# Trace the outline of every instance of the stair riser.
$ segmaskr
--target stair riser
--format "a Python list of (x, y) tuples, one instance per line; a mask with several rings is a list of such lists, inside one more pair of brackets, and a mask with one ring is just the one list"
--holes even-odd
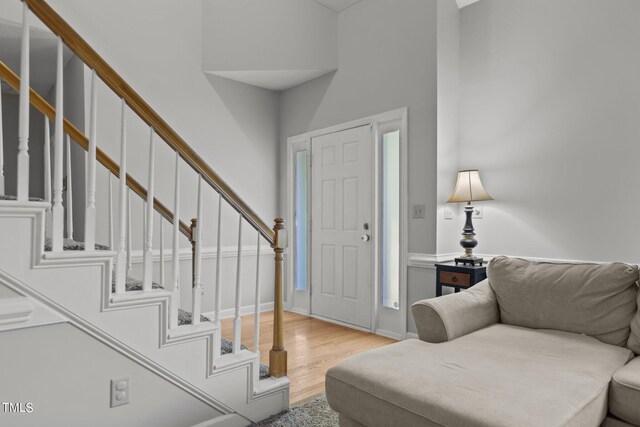
[(0, 208), (0, 231), (16, 238), (0, 240), (0, 269), (4, 270), (46, 297), (73, 313), (134, 351), (149, 359), (203, 391), (208, 395), (250, 419), (259, 420), (288, 407), (288, 384), (283, 384), (265, 393), (254, 395), (254, 372), (258, 361), (252, 353), (247, 352), (249, 357), (227, 365), (221, 369), (214, 369), (213, 352), (213, 333), (204, 336), (182, 337), (172, 342), (167, 339), (169, 297), (165, 295), (145, 300), (114, 303), (110, 301), (112, 259), (96, 258), (82, 259), (83, 253), (78, 253), (75, 259), (42, 260), (43, 228), (44, 215), (31, 213), (29, 217), (3, 217)]

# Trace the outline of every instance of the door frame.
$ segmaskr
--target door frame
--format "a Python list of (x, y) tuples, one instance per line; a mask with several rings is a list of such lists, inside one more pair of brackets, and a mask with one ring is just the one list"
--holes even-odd
[[(285, 280), (287, 300), (286, 304), (287, 310), (331, 322), (396, 339), (406, 338), (408, 309), (407, 298), (408, 223), (408, 107), (403, 107), (395, 110), (308, 132), (287, 138), (287, 170), (286, 181), (287, 223), (290, 229), (289, 249), (286, 258)], [(322, 317), (311, 313), (311, 279), (312, 275), (310, 262), (312, 234), (309, 220), (306, 228), (309, 237), (307, 241), (307, 285), (304, 291), (294, 289), (295, 258), (295, 153), (304, 150), (311, 154), (311, 142), (313, 138), (368, 125), (372, 127), (373, 157), (373, 187), (374, 191), (372, 229), (375, 245), (372, 269), (373, 282), (371, 316), (371, 329), (361, 328), (335, 320)], [(397, 127), (400, 132), (400, 305), (398, 313), (401, 318), (400, 328), (396, 331), (390, 331), (379, 325), (380, 310), (389, 310), (380, 305), (381, 298), (380, 273), (381, 248), (379, 236), (380, 226), (380, 209), (381, 143), (383, 134), (392, 123), (398, 123)], [(307, 209), (309, 217), (311, 217), (311, 160), (308, 156), (308, 188)]]

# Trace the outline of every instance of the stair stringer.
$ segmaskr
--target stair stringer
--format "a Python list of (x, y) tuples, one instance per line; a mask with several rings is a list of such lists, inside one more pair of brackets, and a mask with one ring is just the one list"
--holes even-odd
[[(23, 234), (31, 234), (30, 239), (17, 239), (18, 248), (0, 248), (0, 253), (6, 252), (11, 271), (7, 272), (37, 294), (118, 342), (120, 346), (128, 348), (193, 387), (190, 393), (199, 398), (202, 393), (249, 419), (256, 421), (288, 408), (288, 378), (259, 380), (255, 374), (259, 360), (255, 353), (248, 351), (223, 356), (214, 361), (214, 334), (220, 331), (210, 322), (203, 322), (199, 327), (182, 326), (175, 330), (168, 329), (168, 310), (171, 296), (168, 291), (130, 292), (122, 296), (109, 296), (114, 253), (105, 251), (52, 253), (44, 251), (44, 213), (48, 203), (13, 204), (0, 203), (0, 217), (28, 219), (31, 226), (22, 228)], [(237, 384), (246, 384), (242, 393), (237, 393)], [(23, 258), (25, 253), (33, 254), (27, 261)], [(91, 285), (100, 281), (100, 287)], [(183, 362), (187, 354), (188, 363)], [(14, 231), (21, 227), (13, 227)]]

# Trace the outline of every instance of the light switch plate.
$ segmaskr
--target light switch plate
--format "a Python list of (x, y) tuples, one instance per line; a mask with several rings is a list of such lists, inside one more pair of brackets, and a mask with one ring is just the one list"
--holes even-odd
[(425, 209), (426, 209), (425, 205), (413, 205), (412, 210), (412, 218), (415, 219), (424, 219), (425, 217)]
[(444, 207), (444, 219), (447, 220), (453, 220), (454, 216), (454, 207), (450, 204), (445, 204)]
[(111, 380), (111, 408), (130, 403), (130, 378), (124, 378)]
[(474, 208), (472, 215), (472, 218), (475, 219), (483, 219), (484, 205), (481, 203), (478, 204), (473, 206)]

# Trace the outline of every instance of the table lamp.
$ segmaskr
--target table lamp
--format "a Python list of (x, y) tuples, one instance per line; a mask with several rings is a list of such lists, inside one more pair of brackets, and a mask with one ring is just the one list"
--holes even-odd
[(455, 257), (455, 264), (462, 263), (466, 265), (482, 265), (483, 259), (473, 255), (473, 249), (477, 246), (478, 242), (475, 238), (475, 234), (472, 222), (472, 214), (474, 209), (470, 202), (479, 201), (494, 200), (483, 187), (478, 170), (466, 170), (458, 172), (457, 180), (454, 192), (446, 203), (454, 203), (467, 202), (465, 207), (466, 221), (463, 229), (462, 238), (460, 244), (464, 249), (464, 255), (460, 257)]

